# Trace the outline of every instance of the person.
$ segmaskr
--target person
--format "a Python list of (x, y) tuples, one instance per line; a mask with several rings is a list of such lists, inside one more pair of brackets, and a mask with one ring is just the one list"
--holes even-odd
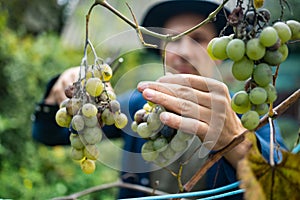
[[(246, 130), (242, 125), (238, 115), (232, 111), (230, 104), (231, 96), (227, 86), (222, 82), (213, 78), (215, 66), (222, 63), (218, 60), (212, 62), (205, 50), (210, 40), (219, 35), (228, 21), (224, 12), (219, 12), (215, 21), (207, 24), (177, 41), (168, 43), (166, 47), (166, 62), (167, 70), (172, 73), (162, 77), (155, 81), (146, 81), (139, 83), (136, 90), (128, 92), (118, 97), (122, 108), (131, 119), (136, 111), (142, 108), (144, 104), (148, 101), (161, 105), (167, 110), (160, 115), (161, 121), (168, 126), (198, 136), (199, 140), (195, 140), (198, 145), (202, 142), (209, 151), (208, 156), (228, 145), (234, 138)], [(130, 130), (123, 130), (106, 126), (102, 128), (108, 138), (120, 137), (124, 138), (124, 153), (122, 160), (121, 178), (125, 182), (153, 187), (168, 192), (174, 193), (177, 189), (174, 178), (162, 169), (149, 170), (148, 164), (140, 157), (141, 148), (145, 141)], [(203, 0), (170, 0), (157, 3), (147, 11), (141, 25), (147, 28), (156, 27), (163, 28), (161, 32), (170, 34), (183, 32), (202, 21), (213, 11), (217, 8), (218, 4), (214, 2)], [(50, 81), (42, 102), (38, 104), (35, 113), (35, 120), (33, 124), (33, 138), (38, 141), (47, 145), (64, 145), (69, 144), (69, 130), (57, 126), (54, 117), (59, 105), (65, 98), (64, 88), (77, 80), (78, 68), (71, 68)], [(236, 181), (236, 169), (238, 162), (245, 156), (251, 144), (245, 139), (210, 168), (203, 180), (194, 188), (195, 190), (216, 188)], [(260, 150), (265, 158), (269, 159), (269, 126), (264, 126), (256, 132)], [(147, 194), (130, 189), (120, 188), (119, 198), (138, 197), (144, 196)], [(190, 162), (188, 167), (184, 166), (185, 172), (194, 173), (203, 162), (198, 155)], [(155, 39), (145, 36), (145, 41), (151, 43), (159, 43)], [(283, 139), (277, 134), (277, 141), (284, 148)], [(242, 199), (242, 193), (231, 198)], [(151, 52), (158, 53), (159, 49), (147, 49)], [(189, 176), (184, 173), (182, 178), (188, 180)], [(227, 35), (233, 30), (227, 29)], [(275, 132), (279, 134), (278, 125)], [(175, 163), (182, 162), (179, 158)], [(155, 186), (158, 179), (160, 184)], [(229, 11), (225, 9), (227, 16)]]

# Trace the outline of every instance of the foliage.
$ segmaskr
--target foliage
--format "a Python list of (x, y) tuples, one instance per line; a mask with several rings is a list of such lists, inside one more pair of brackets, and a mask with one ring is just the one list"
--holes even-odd
[[(65, 69), (71, 66), (78, 65), (82, 56), (82, 52), (72, 51), (65, 48), (61, 45), (59, 37), (55, 34), (42, 34), (36, 37), (29, 35), (21, 37), (15, 32), (6, 27), (6, 15), (0, 15), (0, 77), (1, 81), (0, 90), (0, 178), (0, 198), (23, 199), (48, 199), (53, 197), (66, 195), (93, 186), (116, 180), (118, 172), (98, 163), (97, 170), (92, 176), (84, 175), (78, 165), (72, 161), (68, 155), (70, 151), (69, 147), (46, 147), (33, 141), (31, 135), (31, 122), (30, 118), (33, 111), (35, 102), (40, 101), (44, 92), (46, 84), (51, 77), (61, 72)], [(112, 199), (116, 193), (116, 189), (112, 189), (98, 194), (89, 194), (88, 199)]]
[[(254, 195), (258, 199), (282, 199), (283, 196), (287, 199), (300, 199), (300, 194), (297, 192), (293, 192), (299, 190), (300, 186), (300, 182), (298, 178), (300, 174), (300, 168), (299, 164), (300, 154), (294, 154), (286, 151), (282, 151), (282, 158), (278, 164), (274, 166), (272, 166), (266, 162), (266, 161), (261, 155), (257, 147), (258, 146), (253, 146), (245, 159), (240, 162), (238, 169), (238, 173), (242, 181), (242, 188), (246, 189), (245, 196), (246, 199), (253, 199)], [(256, 145), (255, 139), (252, 133), (248, 138)]]

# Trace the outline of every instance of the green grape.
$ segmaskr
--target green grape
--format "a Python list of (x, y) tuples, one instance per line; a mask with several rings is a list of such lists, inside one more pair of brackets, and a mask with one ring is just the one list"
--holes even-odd
[(111, 67), (107, 64), (102, 64), (101, 66), (100, 64), (100, 69), (102, 77), (102, 80), (105, 81), (109, 81), (111, 78), (113, 74)]
[(251, 77), (253, 70), (254, 66), (254, 62), (246, 57), (243, 57), (242, 59), (233, 63), (232, 68), (231, 70), (234, 77), (238, 80), (242, 81), (246, 80)]
[(69, 115), (76, 115), (82, 106), (82, 101), (78, 98), (71, 98), (66, 104), (66, 106), (65, 106)]
[(126, 115), (123, 113), (118, 113), (114, 115), (115, 125), (116, 127), (120, 129), (124, 128), (127, 124), (128, 123), (128, 119)]
[(256, 87), (250, 91), (249, 95), (249, 99), (251, 103), (257, 105), (265, 103), (267, 99), (267, 93), (265, 89), (261, 87)]
[(153, 141), (147, 141), (147, 142), (143, 144), (141, 151), (141, 154), (144, 160), (149, 161), (153, 161), (158, 157), (159, 153), (160, 152), (155, 151), (153, 147)]
[(282, 44), (279, 48), (278, 50), (282, 55), (281, 62), (284, 62), (288, 56), (289, 50), (288, 51), (288, 46), (286, 44)]
[(244, 57), (245, 53), (245, 44), (243, 40), (237, 38), (232, 40), (228, 43), (228, 44), (226, 48), (226, 53), (229, 59), (236, 61), (240, 60)]
[(138, 125), (136, 121), (133, 121), (131, 125), (131, 127), (132, 131), (137, 132), (137, 129)]
[(209, 55), (211, 59), (215, 60), (219, 60), (213, 55), (212, 50), (212, 49), (214, 42), (218, 39), (220, 38), (216, 37), (211, 40), (210, 41), (207, 46), (207, 50), (208, 54)]
[(82, 116), (77, 114), (78, 115), (73, 116), (72, 121), (71, 119), (72, 128), (77, 131), (79, 132), (83, 130), (85, 126), (85, 122), (83, 117)]
[(287, 42), (287, 41), (291, 39), (292, 33), (289, 27), (286, 23), (279, 21), (274, 24), (273, 23), (273, 28), (276, 30), (278, 35), (280, 39), (282, 44)]
[(179, 140), (181, 139), (175, 135), (172, 139), (170, 143), (170, 147), (176, 152), (183, 152), (188, 146), (188, 141), (184, 140), (186, 141)]
[(86, 80), (87, 80), (94, 77), (99, 78), (101, 77), (101, 75), (100, 71), (95, 68), (95, 66), (89, 66), (86, 73)]
[(109, 102), (109, 107), (112, 113), (115, 113), (120, 111), (120, 104), (117, 100), (113, 100)]
[(264, 104), (256, 105), (255, 107), (255, 111), (261, 116), (262, 115), (266, 115), (264, 114), (268, 113), (269, 109), (269, 107), (267, 103), (262, 103)]
[(115, 123), (114, 114), (107, 108), (105, 109), (104, 110), (101, 115), (101, 119), (104, 124), (109, 125), (113, 125)]
[(100, 96), (101, 94), (104, 90), (104, 85), (100, 79), (95, 77), (91, 77), (93, 78), (89, 78), (86, 82), (86, 90), (88, 94), (94, 97)]
[(86, 117), (92, 117), (97, 115), (98, 111), (97, 107), (93, 104), (91, 103), (87, 103), (83, 105), (82, 108), (82, 114)]
[(183, 141), (187, 141), (191, 139), (195, 136), (194, 134), (186, 133), (181, 131), (177, 131), (176, 137), (178, 137), (178, 139)]
[(242, 124), (246, 129), (250, 130), (254, 130), (259, 124), (259, 119), (260, 121), (258, 113), (255, 111), (251, 110), (242, 115), (241, 120)]
[(96, 127), (87, 127), (83, 130), (83, 134), (78, 134), (83, 137), (81, 138), (88, 144), (95, 144), (101, 141), (102, 137), (102, 133), (103, 135), (101, 128), (100, 129), (97, 125)]
[(277, 50), (273, 51), (267, 50), (263, 58), (264, 62), (268, 63), (269, 65), (274, 66), (278, 65), (282, 62), (283, 58), (283, 56), (281, 52), (280, 52), (278, 48)]
[(66, 108), (64, 107), (65, 108), (60, 108), (56, 113), (55, 118), (56, 122), (59, 126), (69, 128), (72, 118), (72, 116), (68, 114)]
[(273, 78), (272, 71), (271, 67), (268, 64), (264, 63), (260, 63), (254, 68), (253, 73), (253, 78), (254, 80), (258, 85), (263, 87), (267, 85), (271, 82), (272, 82)]
[(159, 114), (155, 113), (149, 113), (148, 117), (147, 118), (147, 123), (150, 130), (151, 128), (152, 132), (156, 132), (160, 130), (161, 129), (163, 125), (159, 118)]
[(300, 23), (298, 21), (294, 20), (289, 20), (287, 21), (286, 22), (286, 23), (289, 27), (291, 31), (292, 35), (291, 36), (291, 40), (296, 40), (300, 39)]
[(88, 159), (84, 159), (86, 160), (83, 160), (80, 164), (82, 171), (86, 174), (90, 174), (94, 172), (96, 167), (95, 162), (95, 161)]
[(223, 36), (217, 39), (213, 42), (212, 51), (213, 56), (217, 58), (218, 59), (223, 60), (229, 57), (227, 56), (226, 52), (226, 49), (228, 42), (229, 44), (230, 38), (227, 36)]
[(93, 127), (97, 125), (98, 121), (98, 120), (97, 116), (88, 117), (84, 116), (83, 117), (84, 123), (86, 127)]
[(152, 135), (152, 131), (153, 130), (149, 129), (147, 122), (143, 122), (139, 124), (138, 123), (137, 132), (142, 138), (147, 138), (151, 136)]
[(78, 134), (70, 134), (69, 139), (70, 139), (70, 143), (72, 147), (78, 149), (82, 149), (84, 148), (84, 144), (80, 138)]
[(236, 92), (232, 98), (233, 103), (238, 106), (243, 106), (248, 107), (249, 101), (250, 103), (248, 93), (245, 91), (239, 91), (237, 92)]
[(112, 91), (106, 91), (107, 94), (109, 99), (112, 100), (116, 100), (116, 94)]
[(254, 60), (258, 60), (262, 58), (265, 54), (266, 49), (260, 42), (258, 38), (253, 38), (249, 40), (246, 45), (246, 53), (249, 58), (250, 59)]
[(175, 157), (176, 156), (176, 152), (173, 150), (172, 149), (169, 144), (165, 150), (161, 152), (162, 156), (166, 159), (169, 160)]
[(99, 158), (100, 151), (99, 150), (97, 146), (95, 145), (86, 145), (83, 152), (87, 159), (96, 160)]
[(266, 102), (269, 103), (273, 103), (277, 98), (277, 93), (276, 88), (271, 84), (269, 84), (263, 88), (266, 90), (267, 94), (267, 98)]
[(259, 40), (262, 45), (266, 47), (270, 47), (274, 45), (274, 43), (275, 45), (278, 39), (279, 39), (276, 29), (270, 26), (266, 27), (265, 27), (260, 34), (259, 39)]
[(59, 108), (61, 108), (66, 107), (68, 103), (70, 100), (71, 99), (67, 98), (61, 102), (59, 106)]
[(168, 142), (166, 138), (164, 137), (160, 137), (156, 138), (153, 142), (153, 146), (154, 150), (160, 152), (164, 151), (167, 147), (168, 146)]
[(81, 149), (71, 148), (71, 159), (76, 160), (82, 160), (84, 157), (83, 149)]
[(245, 106), (238, 106), (233, 103), (233, 101), (231, 101), (231, 107), (233, 110), (234, 111), (239, 114), (242, 114), (250, 110), (251, 108), (251, 104), (250, 101), (247, 107)]

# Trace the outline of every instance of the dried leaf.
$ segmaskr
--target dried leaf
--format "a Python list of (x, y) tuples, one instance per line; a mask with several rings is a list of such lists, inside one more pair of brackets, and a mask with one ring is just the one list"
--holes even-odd
[(241, 180), (241, 188), (245, 189), (245, 200), (262, 199), (279, 200), (286, 199), (293, 200), (300, 199), (300, 154), (293, 154), (289, 152), (282, 151), (282, 161), (278, 164), (274, 166), (269, 165), (258, 150), (255, 137), (253, 133), (249, 133), (248, 138), (253, 142), (253, 146), (249, 152), (245, 159), (240, 162), (238, 168), (238, 175)]

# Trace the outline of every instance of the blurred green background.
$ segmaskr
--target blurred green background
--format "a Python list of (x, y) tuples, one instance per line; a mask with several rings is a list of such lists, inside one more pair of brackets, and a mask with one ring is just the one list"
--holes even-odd
[[(35, 103), (41, 100), (47, 83), (50, 78), (68, 68), (80, 64), (83, 53), (85, 15), (93, 0), (51, 0), (47, 1), (31, 0), (14, 0), (8, 1), (0, 0), (0, 8), (0, 117), (0, 198), (15, 199), (46, 199), (71, 194), (93, 186), (116, 181), (118, 177), (118, 171), (99, 163), (94, 174), (86, 175), (81, 172), (79, 165), (71, 160), (69, 156), (69, 147), (64, 146), (48, 147), (37, 143), (31, 139), (31, 119)], [(148, 80), (160, 75), (161, 71), (154, 73), (152, 68), (148, 68), (142, 73), (128, 73), (137, 66), (147, 63), (158, 63), (151, 57), (145, 58), (145, 53), (139, 50), (134, 42), (114, 43), (101, 43), (108, 38), (121, 32), (131, 31), (128, 26), (102, 8), (97, 8), (92, 16), (91, 25), (91, 37), (95, 44), (100, 43), (100, 47), (99, 57), (115, 59), (121, 53), (124, 60), (120, 65), (112, 81), (113, 86), (117, 84), (121, 77), (126, 73), (130, 79), (123, 88), (119, 88), (119, 92), (135, 87), (137, 82), (141, 80)], [(290, 50), (291, 54), (286, 62), (281, 66), (277, 85), (280, 96), (279, 102), (299, 87), (299, 62), (299, 44), (290, 44)], [(299, 113), (294, 112), (299, 109), (299, 102), (284, 115), (278, 119), (288, 146), (292, 148), (299, 130)], [(118, 188), (114, 188), (82, 197), (82, 199), (114, 199)], [(157, 1), (149, 0), (135, 1), (128, 1), (139, 19), (143, 10), (150, 4)], [(224, 74), (224, 80), (234, 91), (240, 84), (231, 79), (228, 67), (219, 68)], [(114, 1), (109, 1), (129, 17), (131, 17), (124, 1)], [(279, 14), (276, 0), (269, 0), (266, 5), (274, 11), (274, 19), (278, 18)], [(299, 13), (287, 11), (286, 18), (300, 19)], [(297, 0), (289, 1), (292, 8), (300, 8)], [(103, 154), (114, 159), (119, 160), (118, 154), (112, 156)], [(123, 141), (115, 140), (116, 146), (121, 146)], [(123, 49), (124, 44), (132, 47)], [(105, 142), (101, 143), (105, 150)]]

